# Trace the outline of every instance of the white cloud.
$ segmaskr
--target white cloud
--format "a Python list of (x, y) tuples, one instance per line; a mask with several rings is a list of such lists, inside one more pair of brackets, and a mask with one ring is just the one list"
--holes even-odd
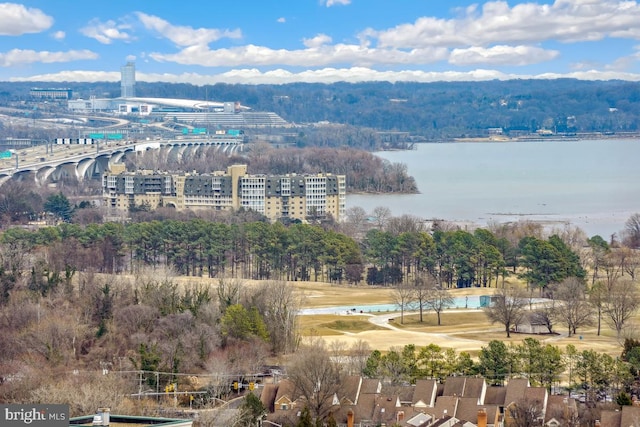
[(277, 19), (277, 22), (280, 23), (286, 23), (286, 19), (285, 17), (281, 17)]
[(326, 0), (324, 2), (326, 6), (327, 7), (331, 7), (337, 5), (349, 5), (351, 2), (351, 0)]
[(237, 39), (242, 37), (242, 33), (240, 29), (228, 30), (201, 28), (195, 29), (188, 26), (176, 26), (161, 18), (140, 12), (136, 12), (137, 16), (146, 29), (153, 30), (157, 32), (177, 45), (181, 47), (201, 45), (205, 46), (212, 42), (225, 38)]
[[(237, 69), (222, 73), (207, 75), (194, 73), (172, 74), (153, 74), (136, 72), (136, 81), (179, 83), (190, 83), (196, 85), (202, 85), (219, 83), (240, 84), (283, 84), (297, 82), (320, 83), (378, 81), (401, 82), (475, 81), (525, 79), (548, 79), (571, 78), (586, 80), (610, 80), (617, 79), (631, 81), (640, 81), (640, 74), (596, 70), (578, 71), (570, 73), (547, 73), (534, 75), (516, 74), (508, 74), (497, 70), (481, 69), (464, 72), (447, 71), (443, 72), (433, 72), (417, 70), (381, 71), (363, 67), (353, 67), (349, 68), (327, 68), (303, 71), (295, 73), (287, 70), (279, 69), (265, 72), (255, 69)], [(45, 81), (54, 82), (75, 81), (79, 82), (120, 81), (120, 72), (68, 71), (54, 74), (37, 75), (23, 78), (14, 78), (9, 81)]]
[[(552, 5), (525, 3), (510, 7), (505, 1), (489, 1), (481, 7), (474, 5), (456, 11), (456, 19), (424, 17), (411, 24), (404, 24), (382, 32), (369, 28), (358, 34), (359, 44), (334, 44), (330, 36), (322, 34), (302, 39), (303, 49), (283, 49), (251, 44), (211, 50), (209, 44), (224, 37), (235, 38), (243, 36), (240, 30), (225, 30), (177, 26), (159, 17), (137, 12), (138, 19), (146, 28), (157, 32), (177, 45), (180, 50), (172, 53), (152, 52), (145, 57), (161, 62), (172, 62), (183, 65), (196, 65), (208, 67), (221, 67), (300, 66), (304, 67), (396, 65), (401, 64), (428, 64), (445, 61), (458, 66), (481, 66), (492, 64), (523, 66), (553, 60), (559, 56), (559, 52), (519, 40), (549, 38), (550, 27), (556, 25), (565, 31), (564, 40), (582, 34), (584, 38), (594, 38), (594, 34), (582, 33), (567, 22), (573, 23), (571, 13), (590, 17), (602, 12), (611, 9), (617, 12), (623, 6), (612, 0), (558, 0)], [(580, 27), (594, 31), (593, 19)], [(545, 28), (544, 36), (539, 33), (538, 28)], [(631, 7), (638, 12), (640, 22), (640, 7)]]
[(310, 39), (303, 39), (303, 43), (306, 47), (310, 48), (319, 47), (328, 44), (332, 42), (332, 38), (329, 36), (325, 34), (319, 34), (314, 37)]
[(52, 37), (57, 40), (61, 40), (65, 39), (66, 35), (67, 34), (63, 31), (57, 31), (51, 34)]
[(121, 72), (85, 71), (76, 71), (65, 71), (57, 73), (47, 74), (42, 74), (24, 78), (13, 78), (9, 81), (36, 81), (59, 82), (97, 82), (101, 81), (110, 82), (118, 82), (121, 78)]
[(59, 52), (39, 51), (14, 49), (4, 53), (0, 53), (0, 66), (5, 67), (9, 67), (23, 64), (38, 63), (44, 63), (67, 62), (79, 60), (93, 59), (97, 59), (98, 55), (94, 52), (87, 50), (74, 50), (63, 52)]
[(481, 64), (502, 65), (512, 65), (521, 66), (539, 63), (557, 58), (561, 52), (554, 50), (546, 50), (541, 48), (528, 46), (512, 46), (498, 45), (490, 48), (476, 47), (472, 47), (464, 49), (454, 49), (451, 53), (448, 63), (459, 66), (464, 66)]
[(335, 45), (325, 45), (296, 50), (276, 49), (261, 46), (249, 45), (237, 47), (212, 50), (205, 46), (190, 46), (175, 54), (150, 53), (149, 57), (160, 62), (173, 62), (184, 65), (197, 65), (215, 67), (256, 66), (265, 66), (278, 65), (315, 67), (342, 64), (349, 64), (359, 66), (370, 66), (374, 64), (423, 64), (432, 63), (448, 59), (449, 51), (443, 48), (436, 48), (414, 49), (410, 51), (404, 51), (392, 49), (376, 49), (357, 45), (341, 44)]
[(112, 20), (102, 23), (98, 19), (94, 19), (88, 23), (86, 27), (80, 29), (81, 34), (94, 39), (103, 44), (110, 44), (115, 40), (119, 40), (127, 42), (132, 40), (134, 38), (127, 31), (131, 29), (128, 24), (119, 24)]
[(621, 57), (606, 65), (605, 67), (607, 70), (618, 71), (622, 71), (630, 69), (640, 62), (640, 46), (635, 46), (635, 52), (630, 55)]
[(522, 3), (510, 7), (506, 1), (491, 1), (484, 4), (481, 9), (475, 6), (459, 11), (459, 15), (453, 19), (444, 19), (432, 17), (422, 17), (410, 24), (403, 24), (389, 29), (378, 31), (370, 28), (363, 31), (361, 36), (376, 38), (380, 46), (403, 48), (416, 48), (428, 46), (462, 47), (491, 45), (496, 43), (513, 44), (531, 44), (548, 40), (557, 40), (567, 42), (600, 40), (606, 37), (640, 38), (640, 5), (635, 1), (601, 0), (556, 0), (553, 4)]
[(135, 61), (136, 60), (136, 56), (134, 55), (127, 55), (126, 57), (126, 61), (129, 62)]
[(48, 29), (53, 25), (54, 20), (39, 9), (31, 8), (27, 8), (23, 5), (11, 3), (0, 3), (0, 35), (17, 36), (28, 33), (38, 33)]

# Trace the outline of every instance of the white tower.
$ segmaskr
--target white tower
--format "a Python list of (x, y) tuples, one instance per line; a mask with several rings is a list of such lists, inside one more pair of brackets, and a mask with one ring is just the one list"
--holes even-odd
[(135, 97), (135, 62), (128, 62), (126, 65), (121, 67), (121, 97), (128, 98)]

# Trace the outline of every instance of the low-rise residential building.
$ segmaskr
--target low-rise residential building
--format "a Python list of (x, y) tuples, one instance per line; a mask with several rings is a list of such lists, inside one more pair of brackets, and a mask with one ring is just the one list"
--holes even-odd
[[(448, 377), (443, 385), (432, 379), (420, 379), (413, 385), (403, 385), (383, 384), (379, 379), (370, 379), (357, 376), (343, 378), (342, 390), (327, 399), (331, 415), (339, 427), (370, 427), (383, 426), (416, 427), (456, 426), (467, 427), (508, 427), (519, 425), (514, 418), (522, 411), (534, 413), (534, 425), (549, 427), (567, 425), (568, 420), (574, 420), (577, 413), (576, 401), (566, 396), (549, 396), (545, 387), (532, 387), (527, 379), (512, 379), (504, 386), (489, 386), (482, 377)], [(300, 391), (290, 380), (286, 379), (277, 384), (268, 384), (260, 399), (268, 411), (267, 419), (280, 425), (296, 425), (307, 402)]]
[(284, 218), (303, 220), (331, 217), (339, 222), (344, 217), (346, 198), (346, 176), (327, 173), (311, 174), (292, 174), (278, 175), (248, 174), (246, 165), (237, 165), (229, 166), (226, 171), (219, 171), (208, 174), (203, 174), (184, 172), (175, 173), (146, 170), (134, 172), (127, 172), (123, 165), (112, 165), (110, 172), (103, 176), (103, 195), (106, 206), (117, 211), (129, 211), (137, 208), (154, 209), (161, 207), (172, 207), (178, 210), (193, 209), (204, 209), (227, 210), (244, 208), (253, 210), (272, 220)]

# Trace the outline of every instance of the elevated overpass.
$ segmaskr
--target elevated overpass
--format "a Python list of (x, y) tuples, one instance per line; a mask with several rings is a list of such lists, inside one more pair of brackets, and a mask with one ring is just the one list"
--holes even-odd
[(10, 179), (16, 179), (33, 182), (37, 185), (42, 185), (50, 180), (56, 181), (66, 176), (82, 180), (100, 177), (108, 168), (111, 163), (119, 163), (127, 155), (150, 150), (162, 150), (166, 155), (180, 159), (190, 151), (194, 151), (209, 146), (228, 154), (244, 150), (243, 137), (207, 135), (201, 137), (190, 136), (188, 137), (162, 140), (130, 141), (110, 141), (89, 145), (80, 145), (76, 144), (68, 145), (48, 144), (14, 151), (11, 158), (0, 159), (0, 186)]

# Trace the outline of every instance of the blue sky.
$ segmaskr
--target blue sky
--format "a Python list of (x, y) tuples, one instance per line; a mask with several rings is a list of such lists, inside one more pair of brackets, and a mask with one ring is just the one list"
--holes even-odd
[(599, 0), (516, 1), (410, 0), (188, 0), (180, 2), (175, 0), (124, 1), (34, 0), (0, 4), (0, 81), (120, 81), (120, 67), (128, 61), (135, 61), (138, 81), (188, 82), (199, 85), (221, 82), (255, 84), (266, 83), (358, 81), (467, 81), (522, 78), (552, 78), (569, 77), (593, 80), (622, 79), (640, 81), (640, 5), (635, 1)]

